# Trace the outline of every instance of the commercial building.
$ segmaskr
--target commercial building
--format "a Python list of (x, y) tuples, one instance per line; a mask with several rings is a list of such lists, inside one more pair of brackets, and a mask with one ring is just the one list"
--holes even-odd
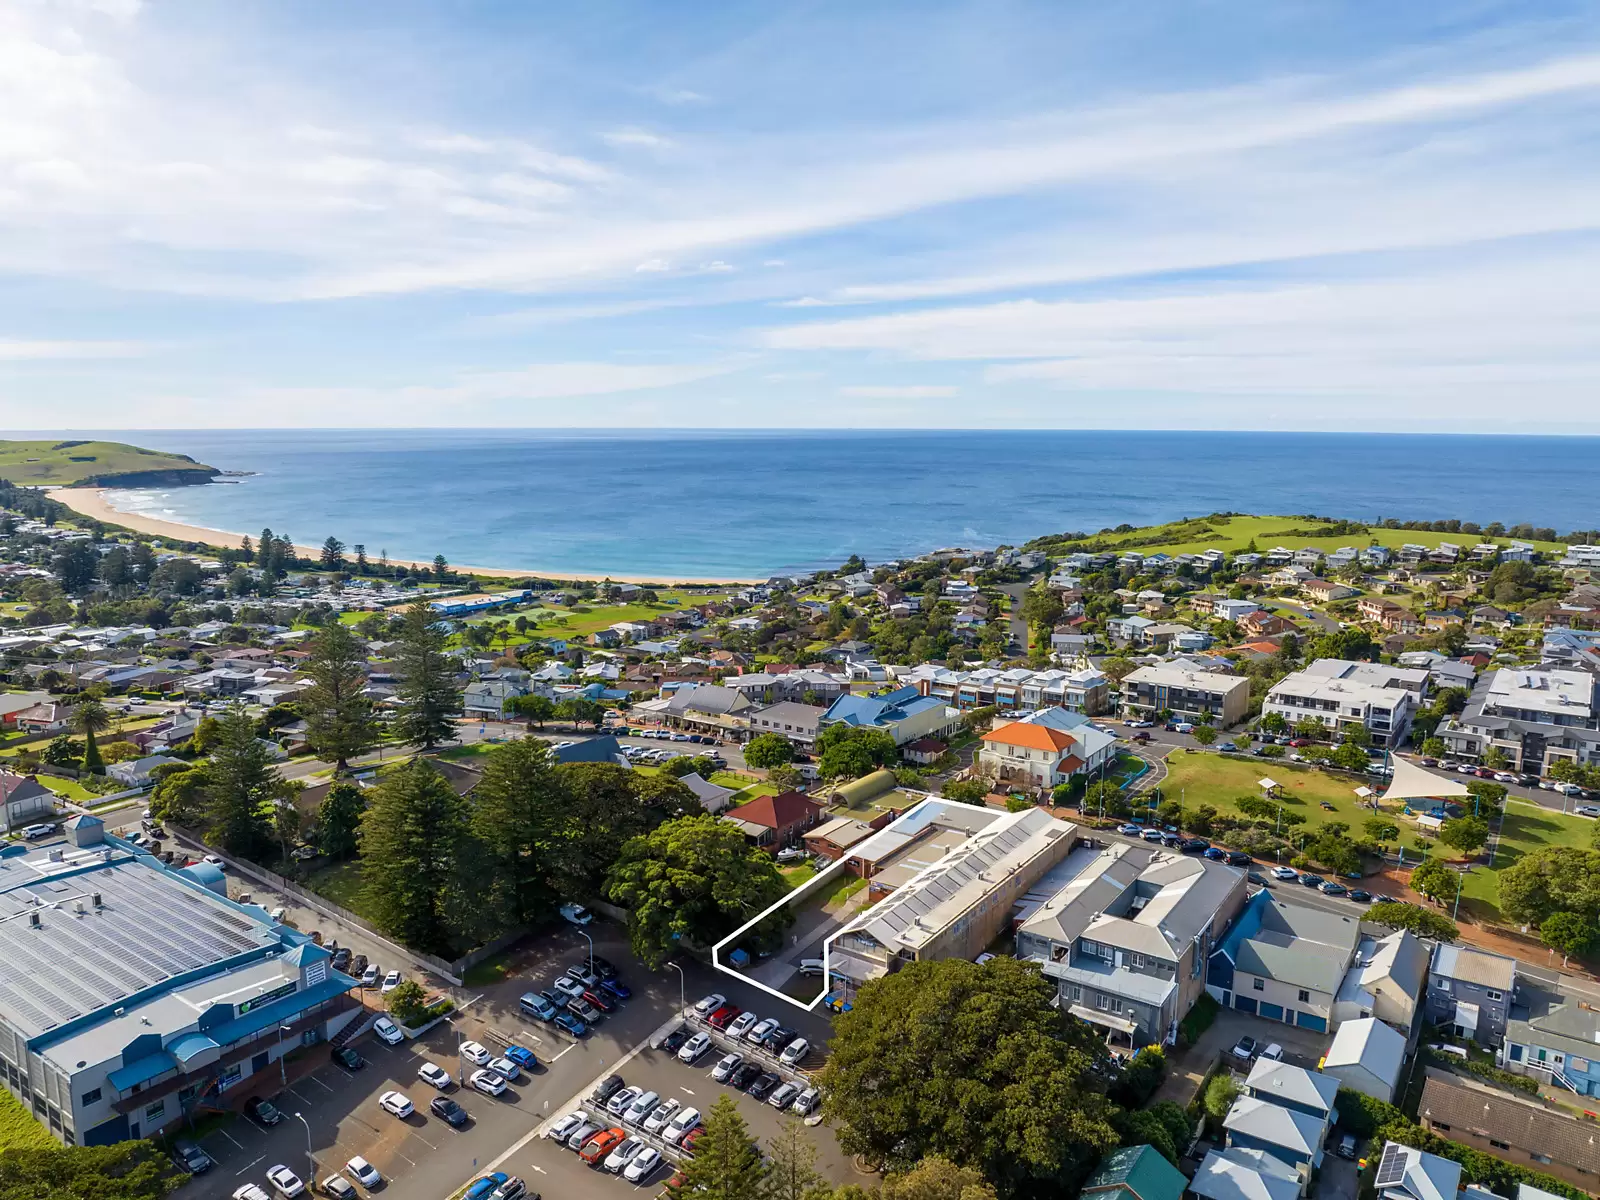
[(1222, 1005), (1316, 1032), (1332, 1032), (1336, 1020), (1334, 1010), (1337, 996), (1359, 943), (1359, 921), (1355, 918), (1279, 899), (1264, 888), (1249, 900), (1237, 922), (1211, 956), (1207, 971), (1207, 988)]
[(209, 865), (173, 870), (104, 831), (98, 819), (80, 816), (72, 824), (69, 845), (30, 852), (17, 846), (0, 850), (0, 1068), (6, 1085), (63, 1143), (93, 1145), (152, 1135), (207, 1107), (220, 1107), (224, 1092), (250, 1087), (287, 1052), (335, 1036), (362, 1008), (348, 993), (357, 981), (330, 969), (330, 955), (296, 931), (274, 924), (259, 907), (234, 904), (217, 893), (221, 873)]
[(1025, 668), (983, 668), (972, 671), (960, 671), (924, 663), (902, 674), (903, 681), (921, 694), (943, 700), (948, 705), (963, 710), (993, 706), (1003, 709), (1061, 708), (1091, 716), (1106, 712), (1110, 704), (1110, 686), (1108, 678), (1093, 668), (1032, 670)]
[(820, 706), (787, 701), (782, 701), (753, 711), (747, 715), (748, 736), (752, 738), (767, 733), (777, 733), (809, 753), (813, 747), (820, 727), (820, 723), (827, 710)]
[(906, 685), (881, 696), (845, 695), (834, 701), (820, 719), (822, 729), (834, 724), (881, 729), (890, 734), (897, 746), (924, 738), (947, 736), (959, 725), (959, 716), (942, 699), (924, 695), (914, 686)]
[(1409, 731), (1419, 702), (1426, 692), (1428, 671), (1325, 658), (1283, 678), (1269, 690), (1262, 712), (1280, 715), (1292, 725), (1307, 719), (1319, 722), (1335, 737), (1354, 726), (1366, 728), (1375, 746), (1390, 747), (1401, 745)]
[(1214, 944), (1246, 902), (1244, 873), (1211, 860), (1171, 853), (1146, 844), (1118, 843), (1105, 848), (1083, 848), (1073, 853), (1080, 866), (1056, 893), (1031, 910), (1017, 930), (1017, 956), (1039, 961), (1046, 976), (1056, 982), (1062, 1007), (1134, 1046), (1174, 1040), (1177, 1024), (1205, 989), (1205, 964)]
[[(896, 881), (888, 895), (845, 927), (832, 941), (830, 968), (855, 985), (890, 973), (911, 962), (956, 957), (971, 958), (983, 951), (1005, 926), (1015, 903), (1040, 877), (1067, 856), (1077, 838), (1077, 827), (1036, 808), (994, 817), (941, 853), (933, 833), (960, 834), (961, 826), (941, 821), (950, 802), (928, 802), (868, 841), (894, 847), (895, 855), (914, 848), (931, 860), (902, 882)], [(883, 861), (887, 871), (911, 865), (891, 858)]]
[(1600, 703), (1596, 703), (1600, 677), (1573, 667), (1501, 668), (1480, 678), (1463, 712), (1440, 726), (1438, 733), (1454, 756), (1478, 760), (1492, 745), (1508, 757), (1513, 769), (1543, 774), (1560, 758), (1586, 765), (1600, 764)]
[(1091, 775), (1115, 756), (1116, 736), (1094, 726), (1085, 716), (1058, 707), (1037, 712), (1019, 720), (1002, 724), (984, 735), (978, 764), (1002, 785), (1050, 788), (1080, 774)]
[(1123, 709), (1128, 716), (1148, 717), (1164, 711), (1192, 721), (1209, 723), (1219, 728), (1229, 727), (1244, 719), (1248, 711), (1250, 683), (1248, 678), (1192, 669), (1170, 664), (1158, 664), (1139, 668), (1124, 677), (1121, 690)]

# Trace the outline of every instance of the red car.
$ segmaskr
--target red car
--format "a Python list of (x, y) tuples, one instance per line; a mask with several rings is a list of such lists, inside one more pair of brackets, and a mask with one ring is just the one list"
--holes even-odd
[(1309, 739), (1301, 738), (1296, 738), (1289, 741), (1288, 746), (1295, 748), (1302, 748), (1312, 744)]
[(706, 1019), (707, 1024), (718, 1031), (726, 1030), (729, 1024), (740, 1015), (742, 1010), (738, 1006), (731, 1004), (723, 1004), (709, 1015)]
[(694, 1151), (695, 1144), (704, 1133), (704, 1127), (700, 1126), (690, 1131), (683, 1139), (681, 1145), (682, 1150), (692, 1155)]

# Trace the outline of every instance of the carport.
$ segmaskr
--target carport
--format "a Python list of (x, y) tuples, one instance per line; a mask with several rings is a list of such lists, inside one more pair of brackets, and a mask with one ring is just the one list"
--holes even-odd
[(1127, 1038), (1128, 1044), (1132, 1048), (1136, 1028), (1133, 1022), (1121, 1016), (1089, 1008), (1082, 1005), (1073, 1005), (1068, 1009), (1071, 1014), (1087, 1022), (1104, 1028), (1108, 1031), (1106, 1040), (1109, 1045), (1115, 1036), (1120, 1033)]

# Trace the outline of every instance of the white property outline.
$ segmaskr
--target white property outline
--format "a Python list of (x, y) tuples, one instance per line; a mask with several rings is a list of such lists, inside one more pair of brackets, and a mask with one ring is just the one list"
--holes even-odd
[[(942, 811), (952, 809), (963, 810), (991, 818), (991, 824), (1007, 815), (986, 807), (968, 804), (929, 794), (854, 849), (848, 850), (825, 870), (786, 895), (712, 946), (712, 963), (715, 969), (741, 981), (806, 1012), (812, 1012), (826, 998), (832, 988), (831, 955), (833, 943), (856, 921), (891, 897), (893, 893), (851, 917), (844, 926), (824, 940), (822, 955), (822, 991), (808, 1003), (804, 1003), (722, 962), (722, 951), (780, 908), (796, 900), (843, 868), (847, 859), (866, 852), (873, 844), (912, 820), (930, 804), (937, 804)], [(926, 866), (896, 891), (911, 886), (943, 863), (948, 854)]]

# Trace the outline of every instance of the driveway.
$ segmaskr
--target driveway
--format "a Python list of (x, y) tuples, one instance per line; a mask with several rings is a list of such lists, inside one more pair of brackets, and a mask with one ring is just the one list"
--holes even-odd
[(1225, 1059), (1237, 1073), (1248, 1074), (1249, 1064), (1232, 1056), (1231, 1049), (1243, 1035), (1255, 1038), (1258, 1049), (1276, 1043), (1284, 1049), (1284, 1061), (1313, 1070), (1332, 1041), (1331, 1035), (1320, 1034), (1231, 1009), (1223, 1009), (1194, 1045), (1168, 1058), (1168, 1075), (1155, 1095), (1154, 1100), (1171, 1100), (1185, 1106), (1194, 1098), (1205, 1076), (1219, 1059)]

